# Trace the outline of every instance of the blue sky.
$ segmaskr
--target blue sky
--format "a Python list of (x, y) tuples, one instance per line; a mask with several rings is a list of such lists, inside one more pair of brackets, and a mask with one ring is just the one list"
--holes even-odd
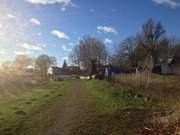
[(26, 54), (35, 57), (41, 54), (46, 54), (54, 56), (58, 59), (58, 63), (61, 64), (63, 59), (67, 59), (71, 50), (83, 36), (91, 35), (96, 37), (106, 44), (107, 48), (112, 51), (115, 45), (127, 37), (134, 35), (141, 30), (141, 26), (148, 18), (152, 18), (156, 21), (160, 21), (166, 29), (169, 36), (173, 36), (180, 37), (180, 0), (0, 0), (0, 55), (1, 59), (0, 62), (7, 60), (11, 60), (18, 54)]

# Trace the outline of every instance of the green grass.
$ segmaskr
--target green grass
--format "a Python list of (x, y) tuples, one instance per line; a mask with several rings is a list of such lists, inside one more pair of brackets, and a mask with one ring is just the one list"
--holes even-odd
[[(162, 111), (166, 109), (171, 106), (178, 106), (179, 102), (169, 97), (164, 100), (164, 98), (161, 98), (161, 93), (158, 93), (158, 91), (145, 91), (142, 87), (122, 86), (115, 86), (108, 82), (104, 81), (93, 80), (91, 81), (82, 81), (84, 88), (88, 92), (89, 96), (88, 101), (95, 112), (84, 125), (80, 126), (80, 130), (87, 129), (93, 132), (94, 135), (98, 135), (115, 134), (120, 132), (123, 134), (132, 134), (137, 131), (138, 128), (142, 128), (144, 126), (144, 122), (150, 113), (154, 111)], [(49, 115), (55, 113), (59, 113), (56, 110), (58, 104), (60, 104), (65, 94), (67, 94), (69, 86), (73, 83), (70, 81), (65, 81), (63, 82), (49, 82), (49, 83), (37, 86), (29, 86), (28, 88), (21, 90), (13, 95), (9, 96), (4, 96), (0, 101), (0, 135), (27, 135), (25, 131), (30, 131), (28, 135), (32, 135), (40, 133), (43, 130), (49, 128), (55, 119), (57, 119), (56, 116)], [(18, 91), (21, 87), (16, 86), (14, 91)], [(151, 97), (147, 102), (145, 99), (146, 97)], [(142, 96), (138, 97), (135, 95), (142, 94)]]
[(13, 98), (8, 97), (4, 97), (2, 102), (0, 102), (0, 135), (19, 135), (19, 129), (28, 118), (31, 117), (42, 108), (43, 108), (54, 101), (55, 100), (60, 100), (66, 92), (68, 85), (69, 87), (68, 82), (49, 82), (49, 83), (39, 86), (34, 86), (27, 89), (28, 91), (18, 95), (13, 97)]
[[(105, 81), (91, 80), (93, 81), (85, 81), (87, 89), (91, 96), (94, 104), (98, 113), (98, 116), (96, 121), (101, 121), (98, 123), (108, 123), (112, 130), (114, 127), (118, 133), (125, 134), (138, 134), (139, 129), (142, 129), (144, 126), (149, 124), (148, 122), (149, 116), (151, 116), (153, 112), (162, 112), (175, 105), (175, 101), (170, 98), (166, 98), (166, 101), (163, 100), (160, 95), (156, 95), (154, 94), (158, 92), (153, 93), (153, 91), (146, 91), (142, 88), (140, 87), (124, 86), (116, 86), (112, 85), (112, 83)], [(93, 129), (95, 133), (97, 133), (102, 130), (97, 130), (94, 125)], [(142, 94), (142, 96), (137, 97), (136, 94)], [(105, 124), (101, 124), (102, 128), (103, 127), (107, 126)], [(149, 97), (149, 100), (146, 100), (146, 97)], [(176, 105), (178, 101), (176, 99)], [(100, 132), (99, 135), (101, 135)], [(133, 93), (132, 95), (130, 94)], [(111, 132), (113, 135), (112, 131)]]
[(156, 109), (160, 107), (161, 102), (153, 99), (154, 100), (150, 99), (147, 102), (146, 99), (148, 97), (144, 96), (140, 97), (136, 97), (136, 95), (130, 95), (130, 93), (138, 93), (143, 90), (140, 88), (138, 89), (137, 87), (136, 89), (131, 87), (116, 87), (114, 86), (110, 83), (106, 81), (100, 81), (94, 80), (92, 81), (86, 82), (86, 85), (89, 90), (89, 91), (94, 98), (95, 101), (97, 106), (98, 110), (104, 112), (112, 112), (118, 110), (131, 109), (129, 108), (136, 109)]

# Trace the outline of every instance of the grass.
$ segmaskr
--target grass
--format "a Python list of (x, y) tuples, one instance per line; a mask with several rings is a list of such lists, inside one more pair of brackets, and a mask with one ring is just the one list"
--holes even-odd
[[(32, 86), (26, 89), (29, 90), (25, 92), (21, 91), (21, 94), (14, 95), (13, 98), (7, 94), (6, 93), (6, 97), (3, 97), (3, 101), (1, 98), (0, 107), (0, 135), (19, 135), (19, 131), (22, 126), (27, 121), (29, 117), (33, 117), (33, 115), (47, 106), (54, 101), (58, 99), (58, 100), (61, 99), (64, 94), (66, 94), (66, 90), (68, 86), (68, 82), (49, 82), (49, 83), (37, 86)], [(19, 88), (17, 87), (14, 91)], [(28, 123), (26, 124), (30, 124), (32, 123)]]
[[(98, 116), (96, 122), (100, 117), (100, 123), (106, 123), (106, 121), (111, 128), (112, 130), (114, 127), (118, 134), (120, 133), (123, 134), (140, 134), (139, 132), (142, 128), (147, 126), (151, 124), (151, 123), (154, 118), (154, 114), (156, 113), (161, 114), (161, 112), (171, 111), (171, 109), (178, 108), (180, 107), (179, 100), (171, 95), (171, 93), (166, 93), (166, 97), (162, 97), (163, 93), (158, 91), (164, 90), (162, 89), (150, 90), (138, 85), (135, 86), (131, 85), (127, 85), (121, 84), (115, 85), (109, 82), (105, 81), (92, 80), (94, 81), (90, 81), (86, 82), (86, 86), (92, 98), (99, 115)], [(109, 134), (117, 134), (111, 130)], [(101, 126), (102, 128), (106, 126), (107, 125), (103, 124)], [(95, 129), (97, 128), (92, 129), (98, 132), (100, 131)], [(107, 134), (103, 134), (101, 135), (105, 135)]]
[[(80, 123), (81, 125), (76, 128), (73, 135), (84, 134), (102, 135), (106, 135), (113, 134), (111, 135), (122, 134), (135, 134), (139, 135), (138, 131), (143, 127), (148, 124), (150, 118), (154, 112), (162, 112), (176, 108), (179, 108), (180, 106), (178, 98), (179, 94), (179, 88), (174, 84), (178, 83), (178, 78), (170, 76), (169, 82), (167, 77), (159, 76), (154, 76), (153, 74), (153, 79), (148, 81), (152, 84), (145, 88), (143, 81), (148, 82), (142, 79), (141, 85), (131, 83), (140, 79), (134, 76), (130, 75), (121, 75), (127, 80), (122, 83), (121, 81), (126, 80), (121, 78), (119, 82), (114, 84), (106, 81), (93, 80), (89, 81), (80, 81), (83, 85), (84, 90), (87, 90), (87, 94), (89, 94), (87, 100), (89, 106), (90, 112), (86, 113), (85, 123)], [(0, 89), (0, 95), (4, 95), (0, 99), (0, 135), (27, 135), (24, 131), (28, 131), (29, 135), (39, 134), (43, 129), (49, 128), (53, 122), (56, 118), (56, 115), (52, 116), (48, 114), (53, 114), (60, 113), (56, 111), (57, 105), (61, 103), (61, 99), (67, 94), (68, 87), (71, 86), (72, 81), (65, 81), (63, 82), (51, 82), (39, 85), (28, 85), (22, 87), (22, 83), (11, 83), (12, 86), (9, 85)], [(164, 83), (164, 79), (168, 82), (168, 86)], [(1, 93), (5, 92), (5, 95)], [(7, 90), (5, 91), (5, 87)]]
[(137, 89), (139, 88), (134, 89), (133, 87), (116, 87), (110, 83), (106, 81), (101, 81), (96, 80), (85, 83), (89, 90), (91, 94), (94, 98), (95, 102), (97, 103), (97, 107), (99, 111), (104, 112), (112, 112), (120, 109), (121, 110), (132, 108), (141, 109), (156, 109), (160, 107), (159, 104), (161, 104), (160, 101), (155, 101), (150, 99), (146, 99), (148, 98), (137, 94), (136, 96), (135, 94), (133, 95), (132, 93), (138, 93), (141, 91), (142, 93), (142, 89), (141, 88)]
[[(130, 94), (133, 88), (129, 87), (117, 87), (113, 86), (110, 82), (104, 81), (92, 80), (94, 81), (90, 81), (86, 82), (86, 86), (93, 100), (97, 113), (97, 115), (96, 122), (92, 122), (93, 124), (88, 127), (94, 126), (93, 130), (95, 135), (96, 134), (100, 135), (104, 135), (113, 134), (111, 135), (120, 134), (132, 134), (137, 133), (139, 129), (143, 127), (146, 122), (145, 121), (148, 117), (148, 116), (152, 111), (152, 109), (158, 109), (158, 105), (154, 105), (153, 101), (149, 100), (150, 101), (146, 101), (144, 97), (133, 97)], [(138, 89), (134, 90), (138, 92)], [(96, 127), (101, 127), (97, 129)], [(99, 125), (97, 124), (100, 123)]]
[(180, 107), (179, 101), (180, 91), (180, 85), (179, 80), (180, 82), (180, 76), (176, 75), (177, 76), (169, 75), (169, 76), (153, 74), (149, 73), (141, 73), (137, 74), (124, 74), (118, 75), (114, 77), (114, 84), (119, 86), (120, 87), (130, 87), (134, 89), (134, 90), (138, 89), (138, 91), (136, 91), (144, 96), (147, 96), (151, 98), (153, 100), (160, 100), (160, 102), (158, 102), (160, 108), (161, 107), (162, 107), (166, 109), (176, 109)]

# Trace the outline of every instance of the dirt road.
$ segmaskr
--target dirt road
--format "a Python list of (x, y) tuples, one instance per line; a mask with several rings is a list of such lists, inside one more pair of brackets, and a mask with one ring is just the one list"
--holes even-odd
[(78, 81), (74, 81), (70, 87), (69, 93), (67, 95), (63, 100), (63, 101), (59, 108), (57, 108), (59, 113), (56, 116), (57, 118), (53, 125), (49, 128), (43, 133), (40, 134), (47, 135), (69, 135), (71, 134), (71, 130), (79, 123), (83, 121), (83, 117), (86, 115), (88, 106), (87, 103), (87, 98), (88, 98), (87, 94), (82, 85), (83, 84)]
[(144, 120), (143, 116), (145, 112), (140, 110), (134, 110), (136, 109), (130, 110), (131, 109), (109, 113), (111, 112), (105, 113), (101, 113), (97, 111), (96, 104), (94, 101), (94, 99), (86, 88), (85, 82), (79, 81), (81, 80), (77, 80), (69, 83), (71, 85), (68, 89), (66, 94), (49, 104), (40, 111), (33, 116), (26, 120), (26, 122), (31, 121), (27, 124), (23, 123), (22, 125), (31, 125), (28, 127), (24, 127), (19, 130), (24, 131), (21, 135), (127, 135), (132, 134), (132, 130), (138, 128), (142, 126)]
[[(84, 123), (85, 118), (90, 114), (90, 110), (88, 100), (89, 100), (87, 92), (84, 87), (82, 82), (77, 80), (78, 81), (72, 81), (71, 85), (67, 91), (67, 93), (54, 102), (50, 103), (44, 108), (43, 109), (28, 120), (26, 121), (27, 125), (28, 125), (32, 125), (30, 127), (26, 127), (26, 126), (18, 130), (23, 130), (23, 131), (22, 135), (73, 135), (75, 130), (80, 124)], [(23, 123), (22, 125), (26, 125), (26, 124)], [(28, 124), (31, 123), (33, 124)]]

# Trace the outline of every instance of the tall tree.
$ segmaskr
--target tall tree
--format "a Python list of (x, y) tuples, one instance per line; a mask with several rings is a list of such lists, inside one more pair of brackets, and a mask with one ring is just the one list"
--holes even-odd
[(35, 63), (37, 67), (40, 72), (41, 77), (43, 80), (47, 80), (47, 74), (48, 68), (54, 65), (56, 65), (56, 58), (55, 57), (51, 57), (47, 55), (41, 55), (36, 59)]
[(97, 64), (101, 64), (106, 62), (107, 57), (107, 53), (105, 45), (100, 41), (97, 39), (93, 37), (86, 37), (80, 41), (78, 46), (77, 47), (73, 52), (72, 55), (74, 55), (75, 58), (78, 58), (76, 60), (78, 63), (80, 65), (87, 70), (90, 71), (91, 67), (91, 61), (93, 60), (97, 62)]
[(74, 47), (70, 55), (70, 59), (72, 63), (80, 68), (80, 52), (79, 45), (78, 45), (74, 46)]
[(143, 23), (142, 30), (141, 32), (137, 34), (137, 38), (139, 46), (143, 48), (146, 52), (146, 56), (145, 59), (150, 58), (151, 62), (149, 62), (153, 64), (152, 67), (157, 63), (158, 59), (157, 55), (160, 45), (162, 45), (162, 44), (166, 39), (165, 30), (161, 24), (160, 22), (156, 23), (151, 19), (149, 19), (144, 25)]
[(138, 65), (137, 62), (138, 64), (137, 57), (137, 51), (136, 53), (137, 49), (136, 51), (138, 45), (137, 42), (136, 38), (134, 37), (128, 37), (128, 38), (123, 41), (123, 42), (119, 44), (115, 55), (116, 58), (114, 59), (118, 60), (115, 62), (120, 63), (116, 65), (127, 67), (132, 68), (133, 68), (137, 66)]

